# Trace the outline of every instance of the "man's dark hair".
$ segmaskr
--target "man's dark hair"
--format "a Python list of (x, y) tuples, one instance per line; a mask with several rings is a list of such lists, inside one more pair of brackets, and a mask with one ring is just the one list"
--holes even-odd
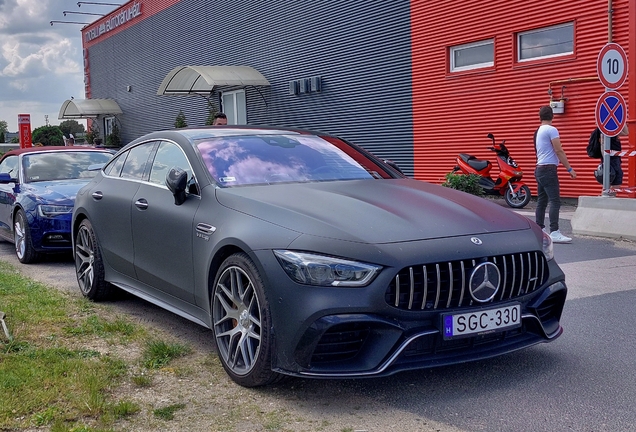
[(549, 121), (553, 120), (553, 111), (551, 107), (549, 106), (542, 106), (539, 111), (539, 116), (541, 121)]
[(213, 118), (216, 119), (220, 118), (227, 119), (227, 118), (226, 114), (222, 112), (219, 112), (215, 114)]

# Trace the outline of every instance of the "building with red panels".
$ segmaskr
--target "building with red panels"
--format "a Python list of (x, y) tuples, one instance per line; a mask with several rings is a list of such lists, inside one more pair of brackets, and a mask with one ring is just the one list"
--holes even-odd
[[(492, 132), (498, 139), (506, 139), (506, 145), (523, 170), (534, 195), (537, 191), (533, 176), (535, 160), (533, 134), (539, 124), (538, 111), (540, 106), (551, 103), (564, 111), (555, 115), (553, 123), (559, 130), (564, 150), (579, 176), (572, 181), (564, 169), (560, 170), (562, 196), (599, 195), (601, 188), (592, 173), (600, 161), (588, 158), (585, 151), (589, 136), (596, 126), (595, 109), (597, 101), (605, 89), (598, 79), (597, 60), (601, 48), (610, 40), (622, 46), (629, 55), (634, 35), (634, 19), (630, 20), (630, 6), (627, 0), (574, 2), (543, 1), (523, 2), (500, 0), (485, 2), (477, 0), (449, 0), (442, 2), (413, 1), (411, 10), (412, 26), (413, 119), (415, 178), (440, 183), (454, 163), (454, 158), (459, 151), (494, 161), (494, 154), (487, 149), (490, 142), (485, 136)], [(634, 184), (634, 163), (624, 158), (623, 165), (627, 177)], [(626, 100), (633, 98), (626, 82), (619, 90)], [(628, 140), (623, 137), (623, 149), (627, 148)]]
[[(189, 126), (203, 126), (213, 110), (226, 112), (229, 123), (303, 128), (336, 134), (398, 164), (407, 176), (439, 184), (453, 168), (458, 152), (494, 161), (489, 134), (504, 142), (525, 173), (524, 179), (535, 195), (533, 134), (539, 124), (538, 112), (541, 105), (553, 104), (557, 110), (553, 124), (559, 129), (563, 146), (579, 177), (572, 181), (563, 168), (561, 172), (562, 196), (600, 195), (602, 188), (592, 174), (600, 161), (587, 157), (585, 149), (590, 134), (596, 126), (595, 106), (605, 89), (598, 79), (597, 62), (601, 49), (611, 40), (626, 51), (628, 69), (636, 71), (632, 55), (636, 30), (636, 2), (625, 0), (593, 0), (573, 2), (539, 0), (529, 3), (506, 0), (448, 0), (441, 2), (418, 0), (371, 1), (367, 0), (271, 0), (267, 2), (238, 2), (234, 0), (131, 0), (82, 29), (86, 91), (86, 100), (65, 100), (59, 118), (89, 118), (104, 139), (118, 126), (123, 144), (152, 130), (172, 128), (179, 113), (183, 113)], [(619, 90), (628, 105), (628, 112), (636, 113), (635, 78), (633, 72)], [(636, 186), (635, 157), (624, 158), (625, 185)], [(636, 141), (636, 125), (632, 125), (629, 139), (622, 137), (623, 148)]]

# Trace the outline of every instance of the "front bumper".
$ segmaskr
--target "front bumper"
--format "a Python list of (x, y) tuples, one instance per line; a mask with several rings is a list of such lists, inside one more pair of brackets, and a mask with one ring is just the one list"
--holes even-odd
[(45, 218), (38, 216), (35, 210), (26, 214), (29, 220), (31, 239), (34, 249), (42, 253), (63, 252), (72, 250), (71, 227), (72, 214), (65, 214), (50, 218)]
[(293, 375), (326, 378), (352, 378), (384, 376), (407, 370), (435, 367), (485, 359), (511, 352), (540, 343), (552, 341), (562, 334), (563, 330), (558, 321), (565, 301), (566, 289), (563, 283), (559, 282), (546, 290), (547, 295), (541, 296), (523, 308), (521, 327), (458, 339), (446, 340), (441, 335), (440, 326), (426, 324), (412, 328), (406, 328), (395, 322), (369, 315), (348, 315), (324, 317), (313, 324), (305, 334), (296, 352), (296, 363), (305, 367), (292, 371), (278, 368), (279, 372)]
[[(394, 279), (402, 267), (386, 268), (370, 286), (363, 288), (314, 287), (299, 285), (291, 281), (268, 250), (255, 253), (267, 276), (268, 300), (272, 315), (272, 330), (274, 343), (272, 366), (277, 372), (289, 375), (322, 378), (352, 378), (386, 376), (400, 371), (448, 365), (489, 358), (555, 339), (562, 334), (560, 320), (567, 293), (563, 272), (554, 261), (547, 262), (534, 259), (542, 253), (533, 254), (531, 270), (543, 274), (540, 278), (527, 276), (524, 280), (524, 289), (508, 291), (497, 302), (488, 304), (474, 304), (442, 291), (439, 305), (403, 291), (396, 293)], [(505, 306), (512, 303), (520, 303), (522, 322), (520, 327), (457, 339), (443, 339), (442, 334), (442, 314), (463, 313), (489, 308)], [(526, 289), (525, 281), (535, 284), (531, 289)], [(451, 276), (455, 270), (449, 270)]]

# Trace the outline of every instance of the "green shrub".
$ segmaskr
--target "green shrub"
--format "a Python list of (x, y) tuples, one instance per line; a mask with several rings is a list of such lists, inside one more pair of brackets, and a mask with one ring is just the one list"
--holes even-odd
[(87, 131), (85, 135), (86, 142), (89, 144), (95, 144), (95, 139), (99, 138), (99, 130), (95, 121), (91, 122), (91, 126)]
[(116, 122), (114, 122), (112, 127), (112, 131), (106, 138), (106, 146), (109, 147), (113, 147), (117, 148), (121, 147), (121, 141), (119, 128)]
[(184, 113), (180, 110), (175, 120), (174, 127), (177, 128), (183, 128), (188, 126), (186, 120)]
[(447, 187), (469, 193), (478, 196), (483, 196), (484, 192), (479, 183), (481, 176), (474, 174), (459, 174), (452, 172), (446, 174), (445, 181), (441, 186)]

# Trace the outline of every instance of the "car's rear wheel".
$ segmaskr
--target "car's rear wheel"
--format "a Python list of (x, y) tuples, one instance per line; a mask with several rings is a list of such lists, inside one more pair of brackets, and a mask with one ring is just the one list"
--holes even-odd
[(86, 219), (81, 222), (76, 234), (74, 244), (74, 255), (77, 278), (80, 290), (85, 297), (95, 301), (104, 300), (110, 297), (112, 293), (112, 285), (104, 280), (104, 266), (97, 239), (94, 232), (92, 225), (89, 220)]
[(22, 263), (27, 264), (36, 262), (41, 259), (41, 254), (36, 251), (33, 247), (31, 233), (26, 214), (21, 208), (16, 214), (14, 221), (14, 241), (17, 258)]
[(251, 387), (265, 385), (275, 381), (281, 376), (271, 370), (271, 358), (272, 342), (269, 330), (271, 325), (269, 306), (265, 295), (263, 282), (253, 262), (243, 253), (237, 253), (227, 258), (220, 267), (214, 282), (212, 302), (212, 318), (214, 334), (220, 359), (225, 370), (234, 381), (242, 386)]

